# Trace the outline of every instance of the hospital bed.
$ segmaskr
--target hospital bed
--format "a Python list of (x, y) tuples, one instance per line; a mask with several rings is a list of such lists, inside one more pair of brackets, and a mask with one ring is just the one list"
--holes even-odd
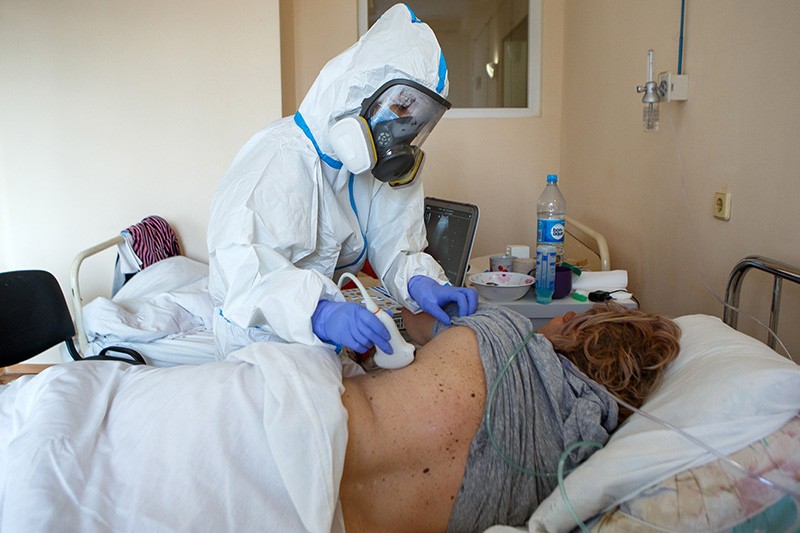
[(583, 521), (582, 530), (599, 532), (716, 531), (800, 532), (800, 367), (765, 344), (734, 329), (740, 312), (737, 306), (746, 273), (757, 272), (773, 277), (769, 327), (777, 334), (782, 282), (800, 283), (800, 268), (761, 256), (747, 256), (732, 269), (727, 286), (724, 320), (706, 315), (681, 316), (676, 319), (682, 330), (680, 357), (670, 366), (659, 389), (614, 433), (608, 443), (564, 479), (562, 485), (537, 508), (530, 520), (530, 531), (572, 531)]
[[(734, 329), (740, 312), (726, 307), (723, 319), (705, 315), (688, 315), (675, 319), (682, 329), (681, 354), (668, 370), (663, 384), (642, 408), (614, 433), (610, 441), (573, 472), (566, 473), (561, 485), (535, 511), (529, 522), (530, 531), (572, 531), (583, 521), (587, 531), (800, 531), (800, 374), (800, 367), (765, 344)], [(164, 310), (172, 305), (202, 313), (210, 312), (210, 302), (203, 300), (203, 276), (208, 274), (206, 265), (178, 256), (157, 263), (131, 279), (115, 297), (115, 301), (132, 302), (135, 307), (156, 299)], [(202, 317), (186, 328), (146, 342), (130, 341), (130, 345), (159, 365), (213, 361), (213, 343)], [(733, 268), (725, 298), (731, 306), (737, 305), (745, 273), (754, 270), (774, 276), (770, 323), (776, 328), (783, 282), (800, 283), (800, 268), (763, 257), (748, 256)], [(76, 310), (82, 304), (78, 282), (81, 261), (93, 253), (81, 254), (73, 266), (73, 294)], [(89, 316), (96, 311), (86, 306)], [(115, 337), (114, 344), (126, 344)]]
[[(146, 269), (146, 275), (136, 275), (112, 298), (110, 288), (105, 295), (88, 302), (81, 291), (81, 271), (86, 262), (108, 257), (108, 253), (100, 254), (125, 243), (122, 236), (116, 236), (79, 252), (73, 260), (70, 271), (70, 295), (76, 330), (76, 342), (82, 353), (98, 353), (104, 346), (115, 345), (133, 349), (143, 354), (150, 364), (161, 366), (190, 363), (197, 364), (214, 360), (215, 348), (210, 329), (210, 315), (213, 307), (201, 280), (208, 274), (208, 266), (185, 257), (169, 258), (166, 263), (152, 265)], [(569, 256), (587, 270), (610, 271), (610, 257), (607, 242), (602, 234), (572, 217), (567, 217), (565, 241)], [(488, 257), (470, 260), (470, 272), (485, 271), (482, 261), (488, 264)], [(166, 320), (165, 313), (170, 309), (176, 311), (186, 320), (178, 323)], [(193, 319), (188, 319), (187, 308), (194, 313)], [(166, 321), (170, 323), (170, 329), (160, 326)], [(113, 264), (107, 264), (109, 271), (114, 268)], [(138, 319), (137, 314), (145, 316), (144, 320)]]
[(107, 294), (96, 298), (87, 304), (81, 292), (81, 270), (85, 261), (125, 242), (122, 236), (116, 236), (80, 252), (75, 257), (70, 268), (70, 294), (76, 329), (76, 341), (82, 353), (96, 353), (106, 345), (116, 345), (137, 350), (151, 364), (158, 366), (170, 366), (178, 364), (199, 364), (214, 361), (216, 351), (211, 328), (211, 314), (214, 308), (207, 290), (208, 265), (182, 256), (171, 257), (152, 265), (133, 277), (112, 297), (109, 289)]

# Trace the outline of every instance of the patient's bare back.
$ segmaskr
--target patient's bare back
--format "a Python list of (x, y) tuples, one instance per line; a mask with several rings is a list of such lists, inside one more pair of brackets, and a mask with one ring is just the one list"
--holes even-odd
[(349, 414), (347, 456), (340, 494), (347, 531), (370, 530), (444, 530), (463, 477), (470, 445), (484, 413), (486, 386), (475, 334), (467, 328), (453, 326), (419, 349), (414, 364), (399, 370), (378, 372), (345, 380), (344, 402)]

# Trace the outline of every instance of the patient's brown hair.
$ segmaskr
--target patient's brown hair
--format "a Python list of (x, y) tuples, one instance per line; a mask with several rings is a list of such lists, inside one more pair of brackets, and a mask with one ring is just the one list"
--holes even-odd
[[(590, 378), (603, 385), (611, 392), (633, 406), (639, 408), (648, 396), (660, 383), (667, 365), (679, 355), (680, 328), (671, 320), (665, 317), (627, 308), (612, 302), (596, 305), (587, 312), (577, 315), (566, 322), (560, 332), (548, 336), (555, 350), (569, 359)], [(620, 422), (631, 414), (630, 409), (620, 406)]]

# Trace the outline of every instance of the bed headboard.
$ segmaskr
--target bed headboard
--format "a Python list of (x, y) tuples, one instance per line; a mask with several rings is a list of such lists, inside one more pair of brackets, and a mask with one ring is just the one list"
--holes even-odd
[(796, 267), (764, 256), (752, 255), (741, 260), (731, 271), (728, 282), (725, 297), (724, 322), (733, 328), (737, 328), (739, 300), (742, 284), (745, 274), (754, 268), (772, 275), (773, 279), (772, 298), (770, 312), (769, 328), (771, 332), (767, 343), (770, 348), (775, 349), (776, 339), (774, 334), (777, 334), (781, 297), (782, 281), (786, 280), (800, 284), (800, 270)]

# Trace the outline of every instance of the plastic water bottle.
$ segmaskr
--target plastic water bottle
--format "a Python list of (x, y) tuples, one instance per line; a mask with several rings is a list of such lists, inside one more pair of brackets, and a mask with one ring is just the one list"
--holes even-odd
[(544, 304), (548, 304), (551, 302), (555, 287), (556, 255), (556, 248), (551, 245), (537, 245), (536, 262), (535, 291), (537, 303)]
[(566, 202), (558, 187), (558, 176), (550, 173), (547, 177), (547, 184), (540, 196), (537, 203), (537, 245), (551, 245), (556, 247), (556, 263), (560, 264), (564, 255), (565, 222)]

